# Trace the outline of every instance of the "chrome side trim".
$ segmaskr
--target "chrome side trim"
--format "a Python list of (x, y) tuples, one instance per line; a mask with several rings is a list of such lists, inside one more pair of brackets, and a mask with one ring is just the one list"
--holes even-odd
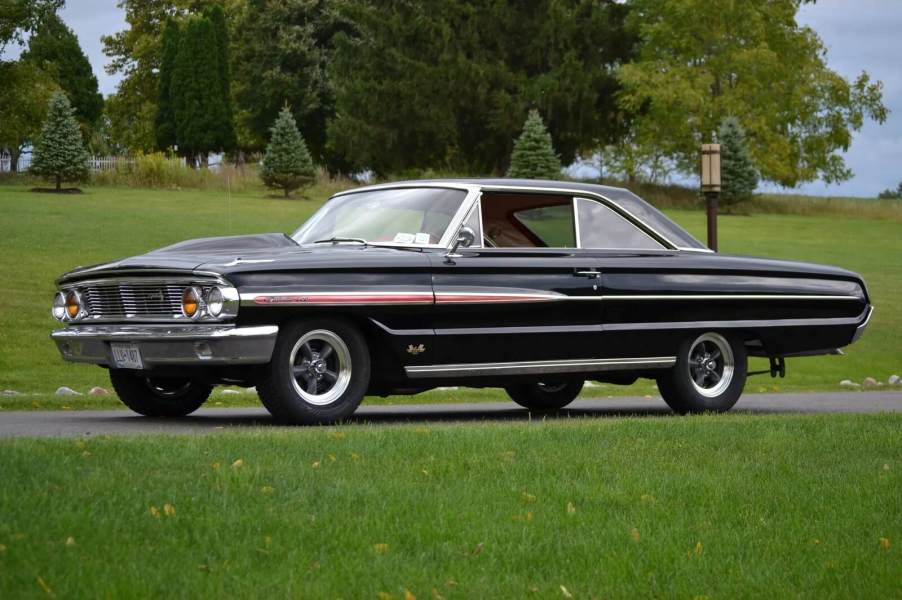
[(509, 362), (503, 363), (479, 363), (409, 366), (404, 369), (409, 378), (449, 377), (460, 377), (498, 375), (561, 373), (574, 373), (640, 369), (662, 369), (672, 367), (676, 362), (676, 356), (658, 357), (590, 359)]
[(240, 295), (242, 306), (314, 305), (323, 306), (336, 306), (460, 304), (587, 301), (596, 302), (639, 301), (696, 301), (705, 300), (750, 301), (760, 300), (765, 301), (861, 301), (860, 297), (845, 295), (766, 294), (646, 294), (600, 295), (570, 296), (556, 292), (546, 292), (515, 288), (485, 288), (481, 291), (462, 291), (450, 285), (445, 292), (440, 286), (434, 291), (349, 291), (273, 292), (267, 291), (244, 293)]
[(435, 300), (432, 290), (423, 291), (324, 291), (308, 292), (304, 291), (292, 292), (259, 292), (245, 293), (240, 295), (242, 306), (279, 306), (302, 305), (329, 306), (405, 305), (433, 305)]
[[(676, 294), (671, 295), (663, 294), (625, 295), (605, 295), (600, 298), (606, 301), (667, 300), (814, 300), (861, 301), (861, 297), (845, 295), (817, 295), (795, 294)], [(571, 297), (571, 299), (584, 300), (595, 299), (591, 297)]]

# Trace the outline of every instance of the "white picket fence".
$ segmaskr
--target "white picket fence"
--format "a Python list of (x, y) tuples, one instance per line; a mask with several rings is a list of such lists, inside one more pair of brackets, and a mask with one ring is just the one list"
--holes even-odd
[[(91, 156), (88, 161), (90, 170), (95, 173), (114, 171), (120, 168), (131, 167), (135, 161), (131, 158), (123, 156)], [(6, 173), (11, 172), (11, 158), (9, 153), (0, 153), (0, 173)], [(26, 172), (30, 166), (32, 154), (28, 153), (19, 156), (17, 172)], [(184, 159), (171, 159), (177, 160), (184, 164)]]

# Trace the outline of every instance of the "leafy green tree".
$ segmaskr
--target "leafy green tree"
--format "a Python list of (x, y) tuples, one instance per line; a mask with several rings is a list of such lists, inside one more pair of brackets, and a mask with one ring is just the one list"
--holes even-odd
[(29, 173), (55, 181), (56, 192), (61, 192), (61, 183), (66, 182), (76, 182), (86, 180), (89, 174), (87, 161), (89, 157), (84, 147), (81, 131), (70, 102), (63, 92), (55, 92), (48, 105), (47, 119), (34, 145), (34, 155)]
[(229, 99), (222, 96), (217, 63), (206, 58), (215, 54), (217, 47), (216, 33), (210, 20), (202, 16), (192, 16), (187, 20), (179, 37), (178, 50), (170, 84), (170, 92), (175, 120), (179, 150), (192, 166), (205, 163), (209, 152), (223, 149), (222, 142), (224, 136), (223, 127)]
[(71, 100), (76, 116), (82, 124), (89, 128), (95, 123), (102, 113), (104, 100), (98, 89), (98, 82), (90, 63), (80, 46), (77, 38), (70, 28), (65, 25), (57, 15), (51, 14), (41, 21), (32, 37), (28, 40), (28, 49), (23, 55), (23, 59), (34, 63), (57, 80), (61, 88)]
[(521, 134), (514, 145), (507, 176), (514, 178), (549, 179), (555, 179), (560, 177), (561, 163), (554, 149), (551, 136), (548, 132), (537, 110), (530, 110)]
[(53, 93), (60, 88), (52, 78), (32, 63), (21, 61), (0, 62), (0, 81), (5, 82), (0, 87), (0, 149), (6, 149), (11, 158), (11, 170), (15, 172), (23, 149), (36, 138), (46, 117), (48, 103)]
[(866, 72), (851, 82), (827, 68), (825, 47), (814, 31), (797, 23), (795, 15), (802, 0), (774, 0), (767, 2), (725, 2), (712, 8), (710, 0), (632, 0), (628, 24), (640, 38), (636, 59), (619, 67), (618, 78), (623, 89), (619, 96), (620, 107), (634, 116), (633, 133), (640, 144), (656, 145), (686, 173), (695, 173), (700, 145), (727, 115), (743, 115), (750, 151), (763, 179), (789, 186), (819, 178), (827, 182), (843, 181), (852, 175), (839, 152), (849, 148), (853, 131), (859, 130), (867, 117), (883, 123), (888, 113), (882, 102), (882, 84), (871, 81)]
[(902, 182), (900, 182), (896, 189), (887, 189), (883, 191), (878, 194), (878, 198), (883, 199), (902, 199)]
[(156, 108), (155, 129), (156, 146), (158, 150), (165, 151), (176, 146), (178, 142), (176, 121), (173, 98), (172, 81), (179, 49), (180, 29), (178, 22), (174, 19), (168, 19), (164, 27), (162, 37), (162, 53), (158, 85), (158, 96)]
[(734, 205), (746, 200), (750, 199), (758, 183), (758, 175), (748, 149), (744, 130), (736, 117), (726, 117), (721, 123), (718, 133), (717, 139), (721, 146), (721, 188), (720, 201), (727, 206)]
[(505, 173), (513, 143), (531, 107), (540, 109), (564, 162), (572, 160), (577, 153), (619, 139), (626, 122), (615, 101), (619, 89), (614, 68), (632, 55), (633, 37), (622, 25), (630, 6), (611, 1), (585, 1), (537, 0), (533, 2), (486, 2), (445, 0), (427, 3), (375, 0), (365, 3), (342, 3), (338, 5), (352, 31), (336, 34), (329, 78), (335, 93), (335, 115), (328, 124), (328, 146), (356, 168), (373, 168), (379, 175), (410, 169), (445, 168), (476, 173)]
[(265, 148), (273, 118), (286, 103), (290, 106), (293, 115), (303, 131), (312, 154), (319, 162), (326, 162), (326, 123), (334, 114), (334, 98), (327, 68), (331, 59), (334, 33), (349, 28), (341, 19), (336, 8), (338, 0), (248, 0), (245, 7), (236, 18), (234, 46), (234, 88), (238, 119), (243, 132), (239, 145), (249, 149)]
[(282, 189), (286, 198), (295, 190), (312, 183), (315, 176), (315, 169), (308, 149), (289, 108), (285, 106), (280, 112), (271, 130), (271, 139), (267, 147), (260, 173), (262, 179), (266, 186), (271, 188)]
[(54, 14), (63, 4), (65, 0), (0, 0), (0, 55), (2, 55), (5, 48), (10, 42), (23, 43), (23, 34), (33, 32), (41, 21), (49, 15)]

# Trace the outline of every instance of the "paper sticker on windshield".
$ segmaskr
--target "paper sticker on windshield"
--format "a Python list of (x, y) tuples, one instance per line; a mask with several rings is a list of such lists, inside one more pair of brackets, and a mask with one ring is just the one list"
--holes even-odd
[(401, 244), (409, 244), (414, 242), (415, 236), (410, 233), (397, 233), (394, 238), (393, 242)]
[(417, 233), (415, 236), (415, 244), (430, 244), (430, 235), (427, 233)]

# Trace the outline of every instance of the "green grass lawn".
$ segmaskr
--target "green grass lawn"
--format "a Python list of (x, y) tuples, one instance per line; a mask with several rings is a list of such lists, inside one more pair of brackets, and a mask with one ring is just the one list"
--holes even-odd
[[(162, 191), (124, 188), (88, 187), (84, 194), (60, 196), (30, 193), (24, 186), (0, 186), (0, 346), (0, 390), (12, 389), (29, 395), (22, 397), (0, 397), (0, 408), (56, 408), (116, 405), (112, 399), (56, 398), (51, 393), (62, 384), (83, 392), (96, 385), (109, 387), (105, 372), (95, 367), (63, 363), (47, 336), (56, 325), (48, 314), (56, 277), (71, 267), (138, 254), (159, 246), (194, 237), (274, 231), (290, 232), (300, 225), (335, 188), (315, 187), (308, 194), (309, 200), (266, 199), (261, 191), (245, 191), (227, 196), (226, 192), (211, 190)], [(747, 387), (750, 391), (838, 389), (838, 381), (847, 378), (858, 381), (870, 375), (884, 382), (891, 373), (902, 373), (902, 309), (898, 300), (902, 291), (902, 225), (895, 219), (770, 215), (728, 216), (720, 218), (721, 251), (813, 261), (838, 265), (864, 274), (877, 309), (871, 327), (861, 342), (849, 348), (846, 356), (789, 360), (787, 379), (752, 378)], [(434, 392), (427, 396), (388, 399), (393, 402), (484, 400), (502, 398), (497, 393), (459, 391), (452, 393)], [(653, 394), (656, 388), (648, 381), (629, 387), (608, 386), (587, 389), (584, 395)], [(697, 211), (669, 211), (670, 215), (700, 238), (704, 235), (704, 213)], [(239, 404), (253, 402), (252, 397), (218, 395), (213, 402)]]
[(493, 424), (368, 426), (244, 431), (195, 436), (42, 440), (22, 439), (0, 441), (0, 597), (228, 597), (405, 598), (567, 598), (899, 597), (902, 533), (902, 415), (751, 416), (739, 414), (682, 418), (575, 419)]

